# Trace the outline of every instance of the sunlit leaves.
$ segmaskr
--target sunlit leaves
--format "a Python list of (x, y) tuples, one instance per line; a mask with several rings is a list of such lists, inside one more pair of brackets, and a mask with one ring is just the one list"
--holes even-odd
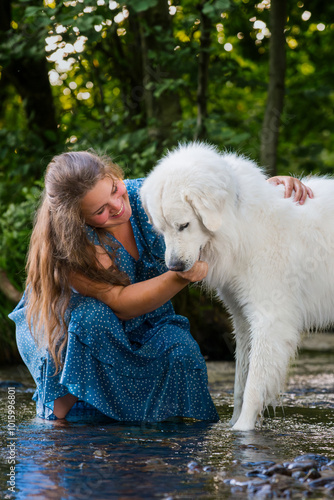
[[(123, 141), (124, 134), (130, 133), (125, 122), (130, 118), (131, 125), (145, 123), (143, 115), (144, 90), (149, 88), (157, 99), (169, 91), (174, 92), (181, 101), (183, 120), (175, 125), (185, 137), (191, 138), (196, 117), (197, 62), (201, 44), (201, 26), (197, 4), (191, 0), (171, 1), (168, 6), (173, 25), (172, 38), (159, 25), (150, 27), (155, 36), (163, 40), (168, 50), (162, 52), (153, 46), (149, 48), (150, 64), (169, 67), (173, 72), (173, 79), (162, 74), (150, 81), (138, 84), (132, 72), (140, 73), (141, 62), (134, 69), (132, 53), (136, 50), (139, 60), (141, 52), (130, 21), (138, 22), (137, 16), (158, 5), (158, 0), (132, 0), (119, 2), (103, 0), (61, 1), (45, 0), (39, 4), (30, 0), (23, 0), (16, 4), (21, 8), (14, 9), (13, 32), (4, 45), (1, 56), (3, 61), (7, 53), (8, 61), (24, 53), (34, 56), (41, 50), (40, 43), (28, 43), (22, 36), (22, 22), (28, 26), (24, 33), (47, 31), (46, 55), (50, 66), (50, 78), (60, 126), (67, 139), (75, 135), (78, 147), (91, 137), (93, 142), (99, 141), (110, 144), (117, 150), (122, 149), (118, 144), (128, 144), (132, 150), (146, 151), (145, 134), (135, 134), (133, 140)], [(250, 148), (256, 157), (258, 144), (257, 135), (261, 122), (268, 75), (266, 63), (269, 48), (270, 30), (268, 23), (268, 8), (270, 3), (266, 0), (256, 3), (239, 0), (209, 0), (203, 3), (203, 13), (209, 17), (212, 26), (208, 51), (210, 56), (208, 100), (209, 110), (209, 138), (224, 145), (238, 144), (245, 152)], [(316, 77), (330, 81), (330, 68), (319, 67), (318, 53), (325, 54), (328, 61), (333, 33), (325, 18), (311, 6), (296, 1), (290, 13), (286, 31), (288, 65), (287, 76), (287, 106), (290, 106), (289, 95), (309, 86), (317, 87)], [(128, 69), (125, 78), (129, 82), (127, 88), (119, 77), (118, 68), (121, 64)], [(291, 116), (303, 116), (302, 98), (298, 104), (300, 111), (289, 112)], [(112, 144), (106, 132), (108, 126), (115, 128)], [(301, 126), (296, 122), (293, 131), (300, 130)], [(250, 129), (253, 134), (253, 140), (248, 136)], [(89, 81), (93, 87), (86, 87)]]
[(302, 14), (301, 17), (303, 21), (308, 21), (310, 18), (312, 14), (311, 13), (311, 12), (305, 10)]
[(56, 7), (56, 3), (55, 0), (44, 0), (44, 4), (45, 6), (50, 8), (53, 9)]
[(298, 66), (299, 71), (304, 75), (307, 76), (315, 72), (315, 67), (311, 64), (309, 62), (305, 62), (299, 65)]
[(186, 32), (182, 30), (175, 32), (175, 37), (181, 41), (182, 42), (189, 42), (190, 40), (189, 36), (185, 33)]

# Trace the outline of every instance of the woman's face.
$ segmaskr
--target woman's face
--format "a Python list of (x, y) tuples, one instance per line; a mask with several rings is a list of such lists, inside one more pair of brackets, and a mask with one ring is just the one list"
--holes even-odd
[(93, 189), (87, 192), (81, 202), (81, 209), (86, 223), (94, 227), (104, 228), (112, 232), (113, 228), (128, 221), (132, 212), (125, 184), (122, 180), (107, 177), (97, 182)]

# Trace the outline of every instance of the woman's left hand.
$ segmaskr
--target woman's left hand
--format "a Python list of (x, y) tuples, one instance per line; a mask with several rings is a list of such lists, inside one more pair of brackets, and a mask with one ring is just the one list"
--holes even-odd
[(305, 201), (307, 197), (312, 198), (314, 197), (312, 190), (308, 186), (304, 185), (301, 181), (293, 177), (287, 176), (276, 176), (267, 180), (272, 184), (276, 185), (283, 184), (285, 187), (285, 198), (291, 197), (293, 191), (295, 191), (294, 201), (302, 205)]

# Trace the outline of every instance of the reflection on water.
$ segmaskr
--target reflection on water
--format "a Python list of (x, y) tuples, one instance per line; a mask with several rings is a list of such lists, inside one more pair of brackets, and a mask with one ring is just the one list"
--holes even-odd
[[(51, 423), (35, 418), (34, 404), (31, 400), (34, 385), (24, 368), (14, 368), (0, 372), (0, 381), (14, 380), (18, 383), (15, 389), (17, 429), (15, 476), (15, 494), (7, 498), (28, 499), (173, 499), (221, 499), (236, 498), (235, 494), (224, 480), (228, 478), (245, 478), (250, 466), (260, 462), (277, 463), (291, 460), (300, 454), (317, 453), (334, 459), (333, 424), (334, 395), (333, 353), (306, 355), (301, 356), (291, 373), (286, 395), (283, 400), (283, 408), (278, 408), (275, 415), (265, 419), (261, 429), (248, 433), (232, 432), (227, 423), (232, 414), (234, 363), (208, 363), (210, 387), (221, 418), (217, 425), (190, 421), (140, 425), (115, 423), (107, 419), (99, 421), (73, 422), (56, 426)], [(1, 402), (1, 439), (2, 449), (1, 482), (2, 498), (6, 498), (9, 468), (8, 462), (7, 387), (5, 382), (0, 386)]]

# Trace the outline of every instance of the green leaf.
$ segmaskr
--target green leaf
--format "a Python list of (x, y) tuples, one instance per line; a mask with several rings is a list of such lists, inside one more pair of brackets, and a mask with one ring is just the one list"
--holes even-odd
[(225, 11), (229, 9), (231, 5), (231, 4), (230, 0), (217, 0), (211, 4), (210, 3), (206, 3), (203, 8), (203, 13), (209, 17), (214, 16), (215, 16), (223, 11)]
[(28, 17), (32, 17), (37, 15), (38, 14), (44, 14), (44, 9), (40, 6), (36, 7), (32, 6), (27, 6), (25, 10), (25, 16)]
[(217, 0), (215, 3), (216, 10), (217, 9), (219, 9), (223, 11), (228, 10), (231, 6), (231, 0)]
[(137, 12), (142, 12), (147, 10), (150, 8), (157, 6), (158, 2), (158, 0), (132, 0), (127, 3), (133, 8), (133, 10)]
[(203, 13), (208, 16), (209, 16), (215, 12), (215, 9), (213, 5), (211, 4), (205, 4), (203, 8)]

